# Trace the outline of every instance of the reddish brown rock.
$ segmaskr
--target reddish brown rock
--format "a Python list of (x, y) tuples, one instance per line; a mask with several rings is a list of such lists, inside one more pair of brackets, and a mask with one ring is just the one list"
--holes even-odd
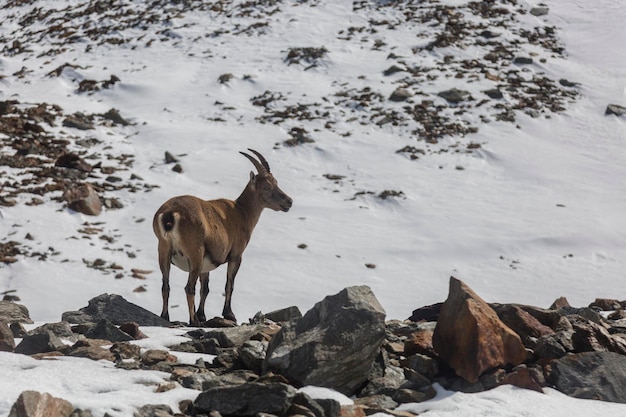
[(430, 356), (435, 356), (435, 351), (433, 347), (433, 330), (427, 329), (422, 329), (410, 334), (407, 338), (404, 343), (404, 351), (405, 355), (409, 356), (418, 353)]
[(509, 304), (504, 305), (492, 305), (502, 322), (519, 335), (526, 346), (533, 348), (536, 342), (536, 339), (542, 336), (554, 333), (554, 330), (543, 324), (537, 319), (517, 305)]
[(608, 311), (619, 310), (621, 307), (620, 301), (615, 299), (596, 298), (594, 302), (589, 305), (590, 309), (596, 307), (603, 311)]
[(69, 417), (74, 410), (72, 404), (65, 400), (51, 396), (50, 394), (44, 393), (42, 394), (36, 391), (23, 391), (13, 405), (8, 417), (45, 417), (49, 416), (62, 417)]
[(557, 310), (561, 308), (567, 307), (571, 307), (566, 297), (560, 297), (554, 301), (550, 307), (550, 310)]
[(433, 346), (436, 353), (455, 370), (457, 374), (469, 382), (477, 382), (481, 374), (487, 370), (507, 365), (518, 365), (526, 360), (527, 354), (520, 337), (501, 321), (495, 311), (470, 288), (460, 280), (451, 276), (449, 294), (441, 309), (440, 315), (433, 336)]
[(500, 385), (504, 385), (506, 384), (515, 386), (520, 388), (532, 390), (543, 393), (543, 390), (540, 382), (534, 373), (529, 369), (525, 367), (520, 367), (522, 368), (516, 369), (510, 373), (506, 374), (502, 381), (501, 381)]

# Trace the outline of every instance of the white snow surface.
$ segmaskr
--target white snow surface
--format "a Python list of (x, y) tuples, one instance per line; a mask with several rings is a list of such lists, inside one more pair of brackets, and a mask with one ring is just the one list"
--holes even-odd
[[(352, 13), (352, 2), (320, 0), (314, 8), (284, 3), (282, 16), (264, 36), (234, 36), (214, 39), (203, 35), (218, 28), (207, 13), (184, 17), (189, 25), (174, 25), (167, 34), (172, 40), (137, 49), (102, 45), (87, 54), (82, 45), (55, 56), (0, 56), (0, 99), (59, 104), (66, 112), (102, 113), (113, 107), (135, 124), (114, 130), (100, 126), (86, 135), (106, 141), (112, 152), (135, 155), (133, 168), (118, 175), (138, 174), (147, 183), (161, 186), (149, 192), (121, 193), (124, 209), (104, 211), (97, 219), (70, 211), (57, 202), (36, 206), (0, 207), (0, 237), (22, 239), (28, 232), (36, 238), (30, 245), (45, 252), (50, 245), (61, 254), (42, 261), (22, 256), (16, 263), (0, 266), (0, 292), (14, 290), (37, 323), (60, 321), (61, 313), (86, 306), (89, 299), (104, 292), (117, 294), (158, 314), (161, 308), (160, 277), (151, 220), (158, 206), (173, 195), (190, 194), (210, 198), (236, 198), (243, 189), (253, 166), (237, 152), (252, 147), (265, 155), (282, 189), (295, 200), (289, 213), (265, 212), (254, 232), (236, 281), (232, 308), (242, 323), (255, 314), (295, 305), (305, 312), (321, 299), (351, 285), (369, 285), (391, 319), (406, 319), (415, 308), (445, 300), (450, 275), (463, 280), (488, 302), (521, 303), (547, 307), (559, 296), (566, 296), (572, 305), (587, 305), (597, 297), (626, 299), (626, 119), (603, 114), (608, 103), (626, 105), (626, 7), (612, 0), (549, 0), (549, 15), (524, 18), (555, 26), (566, 49), (565, 58), (553, 58), (530, 69), (580, 83), (581, 96), (563, 112), (535, 118), (519, 113), (516, 123), (496, 122), (481, 124), (475, 138), (483, 147), (472, 154), (449, 152), (427, 155), (413, 162), (395, 151), (408, 144), (397, 129), (339, 122), (336, 131), (351, 131), (348, 137), (306, 125), (316, 143), (294, 147), (278, 146), (292, 125), (260, 124), (254, 120), (263, 112), (249, 100), (268, 91), (282, 91), (290, 101), (320, 101), (334, 82), (357, 83), (362, 74), (386, 96), (397, 87), (380, 74), (390, 62), (370, 62), (358, 42), (337, 41), (338, 30), (366, 23)], [(72, 358), (38, 361), (22, 355), (0, 353), (0, 416), (6, 416), (19, 393), (30, 388), (61, 397), (98, 415), (128, 416), (142, 404), (168, 404), (176, 409), (179, 400), (196, 397), (199, 392), (181, 388), (157, 394), (154, 388), (169, 376), (158, 372), (117, 370), (109, 363)], [(569, 398), (549, 388), (542, 394), (506, 386), (478, 394), (451, 393), (439, 388), (436, 399), (402, 407), (425, 416), (561, 416), (622, 415), (626, 406)], [(282, 61), (288, 47), (323, 45), (331, 52), (320, 66), (308, 70)], [(124, 267), (153, 271), (144, 282), (125, 276), (121, 280), (86, 267), (82, 261), (102, 258)], [(186, 273), (173, 268), (170, 315), (173, 320), (188, 321), (184, 292)], [(226, 267), (213, 271), (206, 317), (221, 315)], [(116, 250), (103, 251), (103, 242), (73, 237), (84, 222), (99, 223), (104, 232), (117, 237)], [(107, 80), (114, 73), (122, 82), (92, 95), (75, 93), (77, 79)], [(172, 346), (181, 338), (179, 330), (142, 329), (152, 336), (143, 348)], [(407, 30), (386, 31), (388, 44), (405, 45), (405, 54), (418, 40)], [(11, 8), (0, 8), (0, 36), (19, 28)], [(353, 196), (359, 191), (401, 190), (406, 198), (379, 199), (372, 195)], [(178, 155), (185, 172), (176, 175), (162, 160), (166, 150)], [(423, 89), (432, 94), (455, 85), (456, 80), (443, 77)], [(44, 75), (65, 62), (83, 66), (54, 77)], [(33, 70), (24, 80), (11, 76), (25, 66)], [(345, 175), (339, 185), (327, 179), (324, 174)], [(235, 77), (224, 85), (216, 80), (226, 72)], [(540, 2), (524, 1), (519, 6), (528, 10)], [(59, 5), (80, 3), (76, 0), (58, 0)], [(440, 3), (462, 4), (466, 1), (451, 0)], [(147, 291), (133, 292), (141, 284)]]

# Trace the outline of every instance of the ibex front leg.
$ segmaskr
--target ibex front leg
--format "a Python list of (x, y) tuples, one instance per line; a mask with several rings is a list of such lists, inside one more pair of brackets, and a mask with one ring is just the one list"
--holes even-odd
[(240, 255), (239, 257), (229, 260), (227, 271), (227, 277), (225, 289), (225, 302), (222, 315), (225, 319), (231, 320), (236, 322), (236, 318), (232, 310), (231, 305), (231, 301), (234, 285), (235, 278), (241, 264), (242, 259)]
[(200, 299), (199, 306), (196, 312), (196, 316), (201, 323), (206, 321), (206, 317), (204, 309), (205, 309), (205, 305), (206, 299), (209, 293), (209, 272), (200, 274)]

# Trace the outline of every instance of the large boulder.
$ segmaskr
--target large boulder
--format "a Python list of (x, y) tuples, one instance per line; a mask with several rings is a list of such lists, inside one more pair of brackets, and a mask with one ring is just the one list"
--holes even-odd
[(103, 319), (108, 320), (117, 326), (130, 322), (134, 322), (141, 326), (153, 326), (170, 327), (170, 322), (155, 314), (135, 304), (129, 302), (121, 296), (115, 294), (111, 295), (104, 293), (90, 300), (87, 307), (83, 307), (77, 312), (67, 312), (63, 314), (63, 321), (75, 324), (81, 324), (90, 322), (96, 323)]
[(525, 348), (519, 336), (501, 321), (495, 311), (470, 288), (463, 282), (451, 276), (449, 294), (441, 309), (439, 318), (433, 336), (433, 346), (437, 354), (454, 369), (457, 374), (469, 382), (477, 382), (481, 374), (490, 369), (504, 366), (508, 364), (515, 365), (521, 364), (526, 359), (527, 355)]
[(592, 399), (622, 403), (626, 403), (626, 356), (611, 352), (586, 352), (566, 355), (552, 364), (552, 370), (546, 381), (560, 391), (570, 396), (585, 399)]
[(297, 385), (312, 385), (332, 388), (346, 395), (353, 395), (365, 382), (385, 336), (385, 311), (368, 286), (353, 286), (344, 290), (319, 302), (299, 320), (287, 323), (282, 329), (270, 342), (264, 365), (265, 369), (281, 374)]
[(12, 407), (9, 413), (9, 417), (40, 417), (44, 416), (69, 417), (74, 410), (72, 404), (65, 400), (54, 397), (47, 393), (40, 393), (36, 391), (23, 391), (20, 395)]

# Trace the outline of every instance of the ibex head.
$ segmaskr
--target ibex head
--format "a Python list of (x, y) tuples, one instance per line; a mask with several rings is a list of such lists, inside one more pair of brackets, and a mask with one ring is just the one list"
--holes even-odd
[(263, 205), (268, 208), (278, 211), (288, 212), (292, 205), (293, 200), (278, 187), (277, 181), (271, 173), (269, 165), (265, 158), (258, 152), (252, 149), (247, 149), (257, 156), (258, 160), (244, 152), (239, 152), (250, 160), (257, 170), (258, 174), (250, 173), (250, 184), (258, 194)]

